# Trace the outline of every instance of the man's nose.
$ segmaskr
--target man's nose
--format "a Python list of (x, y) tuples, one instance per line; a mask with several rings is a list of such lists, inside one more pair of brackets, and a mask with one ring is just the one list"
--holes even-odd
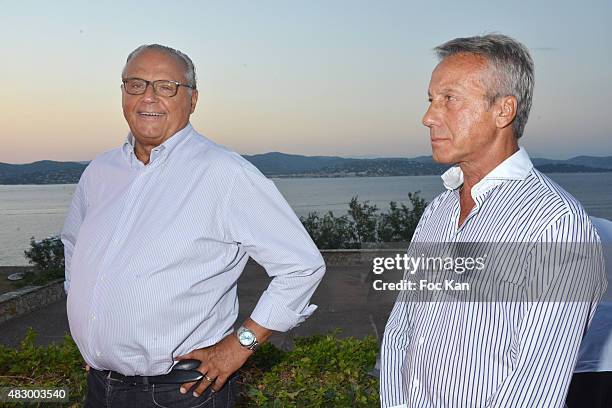
[(152, 83), (148, 83), (146, 86), (145, 91), (143, 94), (143, 98), (145, 101), (149, 101), (154, 102), (158, 99), (156, 94)]
[(434, 104), (434, 102), (430, 102), (429, 106), (422, 119), (422, 122), (424, 126), (429, 127), (433, 126), (437, 123), (436, 114), (436, 110)]

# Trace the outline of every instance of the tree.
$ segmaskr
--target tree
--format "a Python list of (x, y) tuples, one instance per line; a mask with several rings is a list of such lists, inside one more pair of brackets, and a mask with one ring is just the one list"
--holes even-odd
[(32, 236), (30, 242), (30, 249), (24, 251), (24, 255), (28, 259), (29, 263), (35, 266), (38, 271), (43, 272), (61, 271), (63, 274), (64, 266), (64, 247), (59, 236), (52, 236), (47, 238), (37, 241)]
[(30, 264), (34, 266), (34, 271), (27, 272), (24, 279), (18, 282), (20, 286), (27, 285), (36, 285), (43, 284), (52, 280), (64, 277), (64, 247), (59, 236), (53, 236), (37, 241), (32, 237), (30, 243), (30, 249), (24, 251), (24, 255), (28, 260)]
[(359, 202), (357, 196), (352, 197), (349, 206), (348, 215), (337, 217), (330, 211), (321, 217), (315, 212), (309, 213), (307, 217), (299, 217), (303, 224), (317, 246), (322, 249), (334, 249), (361, 248), (363, 243), (390, 242), (410, 242), (421, 217), (428, 203), (416, 193), (408, 193), (409, 205), (392, 201), (389, 205), (389, 212), (378, 214), (378, 208), (374, 205), (370, 205), (368, 201)]
[(330, 211), (320, 218), (317, 212), (310, 212), (306, 218), (300, 217), (301, 222), (319, 249), (339, 249), (356, 248), (360, 246), (356, 240), (354, 223), (345, 215), (340, 217), (335, 217), (333, 213)]
[(418, 191), (414, 193), (408, 193), (408, 198), (411, 204), (411, 208), (403, 203), (399, 204), (393, 201), (389, 205), (389, 212), (381, 215), (377, 231), (380, 242), (410, 242), (420, 219), (428, 203), (420, 197)]
[(360, 244), (368, 242), (377, 242), (376, 232), (378, 219), (378, 208), (374, 205), (370, 205), (368, 200), (361, 203), (358, 200), (358, 196), (353, 196), (349, 204), (349, 209), (348, 213), (352, 217), (355, 224), (356, 234), (357, 240)]

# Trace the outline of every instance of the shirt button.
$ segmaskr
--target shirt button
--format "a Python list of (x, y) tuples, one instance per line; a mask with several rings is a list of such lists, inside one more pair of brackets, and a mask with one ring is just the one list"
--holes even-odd
[(419, 387), (419, 383), (418, 379), (414, 379), (412, 383), (413, 387), (413, 388), (417, 388)]
[(97, 350), (96, 354), (98, 357), (102, 354), (98, 351)]
[(420, 337), (418, 342), (421, 347), (424, 344), (425, 340), (425, 338), (424, 337)]
[(96, 316), (95, 318), (95, 314), (92, 314), (91, 317), (92, 320), (95, 320)]

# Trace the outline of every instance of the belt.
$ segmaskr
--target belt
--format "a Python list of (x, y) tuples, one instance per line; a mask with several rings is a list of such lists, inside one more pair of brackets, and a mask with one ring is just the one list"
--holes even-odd
[(189, 359), (179, 361), (172, 369), (170, 372), (164, 375), (150, 376), (126, 376), (120, 373), (110, 370), (96, 370), (104, 375), (107, 379), (111, 379), (134, 385), (145, 384), (180, 384), (199, 381), (205, 376), (195, 369), (200, 365), (200, 360)]

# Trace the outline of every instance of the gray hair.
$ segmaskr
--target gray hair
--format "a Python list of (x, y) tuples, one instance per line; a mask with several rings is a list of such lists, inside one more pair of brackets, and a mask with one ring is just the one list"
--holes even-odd
[(145, 44), (140, 46), (133, 51), (129, 54), (126, 60), (126, 66), (132, 58), (142, 51), (148, 50), (152, 50), (161, 51), (166, 53), (180, 60), (185, 66), (185, 78), (186, 84), (196, 89), (196, 78), (195, 69), (194, 65), (192, 61), (187, 55), (176, 49), (166, 46), (158, 44)]
[(441, 61), (450, 56), (461, 53), (468, 53), (481, 56), (488, 61), (493, 80), (487, 95), (491, 104), (500, 97), (507, 96), (514, 96), (517, 100), (517, 111), (513, 126), (514, 134), (519, 139), (522, 135), (531, 109), (534, 83), (534, 63), (527, 48), (522, 44), (507, 36), (499, 34), (486, 34), (488, 35), (463, 38), (456, 38), (434, 48), (435, 53)]

